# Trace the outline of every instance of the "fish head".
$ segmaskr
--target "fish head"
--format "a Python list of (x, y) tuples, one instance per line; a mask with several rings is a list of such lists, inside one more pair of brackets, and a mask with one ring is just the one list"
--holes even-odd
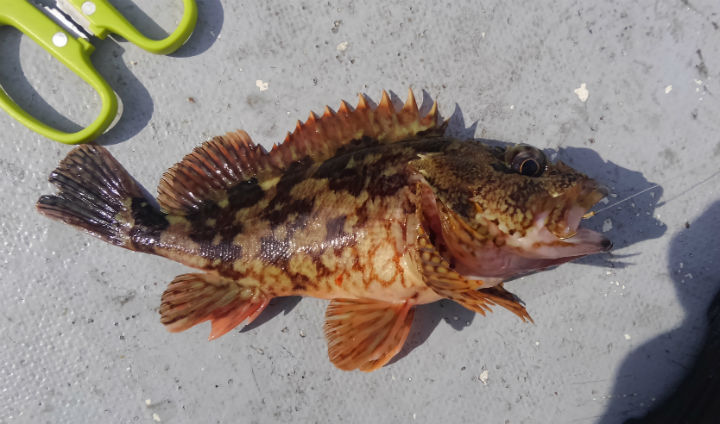
[(421, 179), (421, 195), (423, 222), (436, 247), (456, 270), (468, 278), (483, 279), (504, 279), (562, 263), (580, 257), (609, 250), (612, 243), (596, 231), (580, 228), (580, 221), (592, 206), (607, 195), (607, 190), (592, 179), (562, 162), (551, 163), (539, 149), (523, 144), (503, 148), (486, 145), (477, 141), (455, 141), (444, 151), (420, 156), (416, 162), (411, 164)]

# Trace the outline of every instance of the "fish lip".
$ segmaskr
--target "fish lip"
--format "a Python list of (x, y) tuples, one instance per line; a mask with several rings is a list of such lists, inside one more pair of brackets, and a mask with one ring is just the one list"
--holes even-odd
[(598, 232), (583, 228), (580, 228), (580, 222), (590, 209), (598, 202), (609, 194), (609, 190), (606, 186), (599, 184), (593, 180), (588, 179), (579, 186), (579, 189), (562, 199), (564, 203), (563, 218), (558, 226), (558, 230), (552, 232), (557, 238), (567, 243), (593, 250), (596, 252), (605, 252), (611, 250), (613, 245), (611, 241)]
[(606, 252), (612, 249), (613, 245), (612, 241), (607, 238), (599, 232), (584, 228), (579, 228), (575, 234), (571, 237), (565, 239), (562, 241), (578, 249), (582, 256), (589, 254)]

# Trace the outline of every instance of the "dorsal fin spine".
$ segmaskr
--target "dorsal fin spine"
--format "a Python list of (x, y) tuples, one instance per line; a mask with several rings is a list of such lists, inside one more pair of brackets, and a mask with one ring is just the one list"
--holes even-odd
[(409, 89), (407, 99), (403, 107), (398, 115), (398, 120), (401, 125), (405, 125), (409, 124), (418, 120), (419, 113), (415, 97), (412, 89)]
[(434, 130), (433, 134), (442, 134), (444, 127), (438, 125), (438, 110), (436, 101), (427, 115), (421, 117), (413, 91), (409, 90), (408, 97), (400, 111), (396, 110), (388, 94), (385, 90), (377, 107), (371, 107), (363, 94), (359, 93), (357, 106), (353, 109), (347, 102), (341, 101), (337, 112), (326, 106), (321, 117), (311, 112), (305, 123), (298, 121), (293, 132), (288, 132), (283, 143), (275, 146), (268, 152), (261, 146), (254, 143), (246, 132), (241, 130), (213, 138), (194, 150), (181, 161), (165, 173), (158, 189), (159, 194), (158, 201), (163, 209), (170, 213), (184, 214), (196, 210), (204, 200), (218, 200), (222, 194), (218, 192), (255, 177), (260, 180), (275, 177), (294, 163), (307, 157), (316, 162), (324, 161), (335, 155), (339, 148), (363, 137), (374, 139), (381, 143), (390, 143), (402, 140), (424, 131)]

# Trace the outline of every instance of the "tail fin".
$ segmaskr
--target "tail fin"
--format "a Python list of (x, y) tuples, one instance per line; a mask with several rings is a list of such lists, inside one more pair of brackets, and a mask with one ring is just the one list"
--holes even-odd
[(137, 221), (156, 221), (160, 213), (152, 209), (137, 184), (125, 169), (111, 155), (104, 147), (92, 145), (83, 145), (71, 151), (50, 176), (49, 181), (60, 189), (58, 194), (41, 196), (37, 203), (38, 211), (44, 215), (82, 229), (110, 243), (135, 250), (131, 234)]

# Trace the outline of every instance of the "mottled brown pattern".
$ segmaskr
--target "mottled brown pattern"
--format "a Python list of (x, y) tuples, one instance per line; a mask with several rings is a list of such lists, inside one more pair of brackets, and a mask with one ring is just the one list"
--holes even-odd
[(255, 144), (243, 130), (213, 138), (167, 171), (158, 187), (160, 210), (154, 209), (125, 170), (102, 147), (86, 146), (72, 151), (50, 178), (61, 189), (57, 196), (43, 196), (37, 204), (41, 213), (87, 230), (111, 243), (133, 250), (157, 254), (207, 272), (177, 276), (164, 293), (160, 310), (163, 323), (172, 331), (181, 331), (207, 319), (212, 322), (211, 340), (256, 317), (275, 296), (300, 295), (334, 299), (328, 311), (326, 331), (331, 359), (342, 369), (374, 370), (390, 360), (401, 348), (408, 333), (415, 305), (448, 298), (482, 314), (492, 305), (501, 305), (525, 319), (530, 319), (522, 305), (499, 285), (504, 278), (554, 265), (579, 256), (606, 250), (610, 242), (586, 231), (573, 240), (581, 214), (603, 195), (593, 181), (561, 163), (549, 164), (540, 150), (524, 145), (508, 148), (490, 147), (474, 140), (461, 141), (443, 135), (445, 125), (437, 125), (437, 104), (421, 118), (412, 91), (401, 111), (395, 109), (385, 91), (377, 107), (370, 107), (362, 95), (355, 110), (343, 101), (336, 113), (327, 107), (322, 116), (312, 115), (269, 152)]

